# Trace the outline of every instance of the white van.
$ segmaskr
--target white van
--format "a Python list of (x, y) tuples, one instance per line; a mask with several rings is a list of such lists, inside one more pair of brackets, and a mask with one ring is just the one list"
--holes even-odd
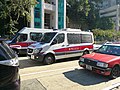
[(92, 32), (88, 32), (82, 31), (79, 29), (67, 29), (65, 30), (58, 30), (50, 32), (48, 32), (44, 33), (44, 35), (41, 40), (41, 41), (30, 45), (27, 50), (28, 56), (31, 59), (37, 60), (45, 63), (46, 64), (50, 64), (54, 62), (55, 60), (67, 58), (79, 56), (83, 54), (89, 53), (92, 49), (93, 51), (93, 45), (94, 41), (93, 34)]
[(44, 33), (48, 31), (54, 31), (51, 29), (44, 29), (30, 28), (24, 27), (26, 28), (21, 29), (14, 37), (8, 44), (17, 54), (27, 54), (27, 47), (33, 43), (40, 40)]

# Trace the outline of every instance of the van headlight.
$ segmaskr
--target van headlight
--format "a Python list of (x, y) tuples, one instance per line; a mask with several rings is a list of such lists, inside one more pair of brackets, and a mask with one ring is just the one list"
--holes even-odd
[(34, 53), (36, 53), (36, 54), (40, 52), (42, 49), (43, 48), (36, 48), (35, 50), (34, 48)]
[(107, 68), (108, 66), (108, 64), (106, 63), (101, 62), (97, 62), (97, 66)]
[(79, 60), (83, 62), (84, 62), (84, 58), (80, 57), (80, 59)]

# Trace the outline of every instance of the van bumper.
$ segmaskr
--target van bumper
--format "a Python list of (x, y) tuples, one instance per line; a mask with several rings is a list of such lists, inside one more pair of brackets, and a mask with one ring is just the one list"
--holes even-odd
[(30, 58), (32, 60), (34, 60), (42, 62), (44, 59), (45, 55), (43, 54), (35, 54), (29, 55), (30, 54), (27, 55), (29, 59)]

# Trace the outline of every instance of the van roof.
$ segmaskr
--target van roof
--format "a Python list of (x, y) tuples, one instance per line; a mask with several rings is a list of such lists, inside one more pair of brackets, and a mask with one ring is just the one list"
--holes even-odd
[(32, 28), (25, 27), (18, 32), (19, 33), (24, 33), (33, 32), (31, 31), (36, 32), (74, 32), (72, 33), (76, 32), (80, 33), (78, 32), (84, 33), (88, 34), (86, 33), (93, 33), (91, 32), (85, 31), (81, 31), (81, 29), (74, 29), (70, 28), (62, 29), (46, 29)]
[(81, 31), (79, 28), (78, 30), (76, 29), (67, 30), (63, 29), (57, 29), (59, 30), (55, 30), (46, 32), (44, 33), (55, 32), (60, 33), (61, 32), (65, 32), (76, 33), (89, 34), (94, 34), (92, 32), (86, 31)]
[(53, 31), (53, 29), (45, 29), (33, 28), (24, 27), (24, 28), (19, 31), (18, 33), (24, 33), (33, 32), (31, 31), (36, 32), (44, 32), (49, 31)]

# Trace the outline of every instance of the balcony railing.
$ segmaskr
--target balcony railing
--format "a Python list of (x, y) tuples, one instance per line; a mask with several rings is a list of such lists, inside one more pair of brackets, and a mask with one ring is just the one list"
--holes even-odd
[(44, 5), (44, 9), (52, 11), (55, 11), (55, 6), (56, 8), (55, 4), (45, 3)]

